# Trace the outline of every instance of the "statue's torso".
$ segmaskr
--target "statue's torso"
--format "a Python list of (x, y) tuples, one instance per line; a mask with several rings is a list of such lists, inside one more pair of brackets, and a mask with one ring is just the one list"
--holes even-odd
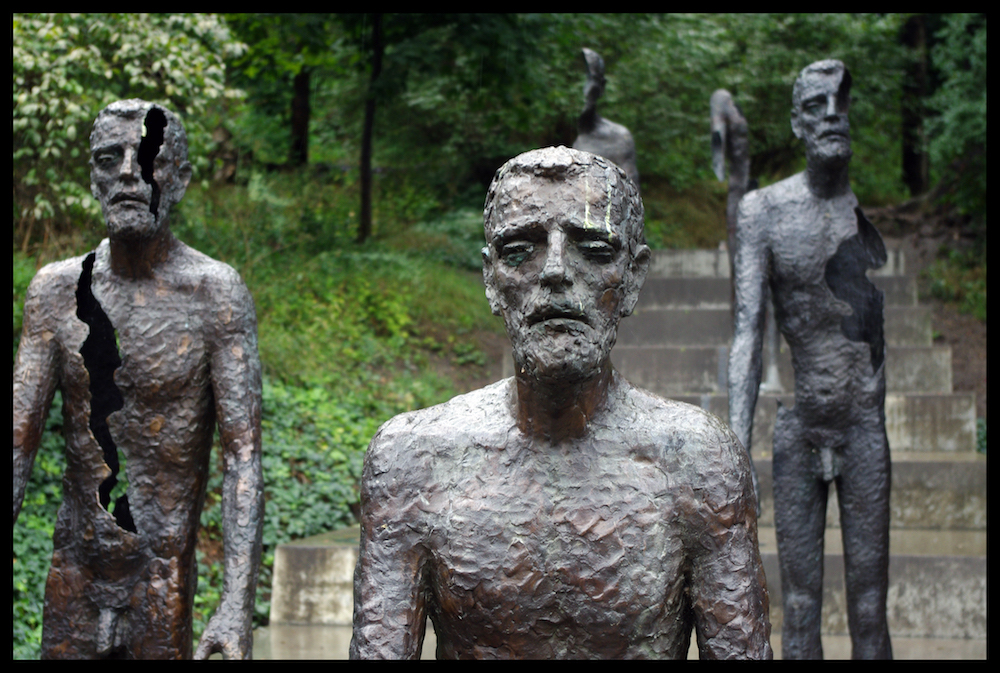
[(818, 199), (807, 190), (802, 173), (768, 189), (766, 217), (762, 220), (770, 257), (770, 282), (778, 326), (789, 345), (794, 366), (796, 403), (818, 425), (832, 419), (841, 419), (853, 409), (881, 405), (884, 394), (884, 355), (882, 294), (865, 275), (868, 270), (884, 264), (885, 252), (880, 236), (868, 222), (860, 222), (856, 199), (851, 192), (831, 199)]
[(594, 422), (586, 438), (554, 446), (539, 444), (520, 432), (505, 405), (507, 381), (464, 397), (472, 413), (455, 413), (453, 403), (414, 414), (394, 426), (385, 446), (393, 448), (366, 467), (383, 480), (403, 479), (409, 484), (393, 497), (392, 511), (366, 525), (403, 527), (410, 539), (404, 546), (420, 548), (428, 613), (434, 622), (440, 657), (531, 658), (574, 657), (685, 658), (695, 620), (691, 602), (697, 580), (690, 574), (705, 541), (728, 526), (706, 514), (706, 491), (696, 484), (709, 481), (708, 492), (726, 481), (724, 497), (732, 498), (750, 477), (728, 468), (718, 484), (704, 474), (719, 474), (718, 452), (727, 437), (722, 426), (706, 426), (704, 413), (684, 405), (634, 394), (623, 417), (605, 424)]
[(75, 546), (78, 560), (96, 567), (139, 556), (175, 557), (192, 551), (207, 479), (209, 455), (216, 421), (210, 371), (211, 330), (208, 324), (213, 310), (206, 289), (193, 278), (172, 279), (169, 284), (152, 281), (135, 285), (110, 284), (102, 270), (99, 249), (91, 289), (116, 330), (121, 363), (112, 376), (124, 406), (107, 417), (109, 432), (124, 467), (118, 478), (127, 477), (126, 491), (136, 532), (123, 529), (97, 499), (98, 488), (111, 473), (100, 445), (90, 427), (92, 400), (89, 371), (80, 350), (92, 329), (77, 316), (77, 299), (67, 291), (77, 289), (69, 283), (51, 301), (60, 308), (56, 335), (59, 386), (63, 394), (64, 433), (66, 437), (66, 473), (64, 479), (64, 499), (55, 536), (56, 547)]

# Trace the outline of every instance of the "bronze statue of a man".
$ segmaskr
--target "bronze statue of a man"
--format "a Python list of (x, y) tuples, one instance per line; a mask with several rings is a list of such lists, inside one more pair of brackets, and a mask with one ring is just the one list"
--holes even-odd
[(774, 185), (747, 194), (740, 203), (735, 264), (736, 312), (729, 366), (730, 424), (740, 441), (749, 448), (760, 377), (766, 286), (771, 288), (777, 323), (790, 348), (795, 376), (795, 407), (778, 409), (774, 434), (773, 469), (775, 519), (783, 596), (782, 658), (823, 658), (820, 636), (824, 535), (829, 484), (836, 483), (844, 547), (849, 629), (855, 658), (891, 657), (887, 615), (890, 460), (884, 417), (885, 380), (882, 293), (866, 278), (866, 270), (882, 266), (888, 257), (880, 235), (864, 216), (847, 180), (851, 154), (848, 118), (851, 78), (841, 61), (817, 61), (803, 70), (793, 88), (792, 129), (806, 146), (807, 170)]
[(178, 242), (169, 229), (169, 210), (182, 198), (191, 176), (185, 132), (177, 116), (160, 106), (137, 99), (111, 103), (97, 118), (90, 139), (92, 192), (101, 204), (109, 235), (91, 254), (44, 266), (29, 286), (25, 305), (22, 337), (13, 376), (13, 514), (15, 523), (55, 389), (62, 391), (66, 448), (64, 499), (55, 525), (53, 558), (46, 586), (42, 643), (42, 658), (190, 658), (192, 654), (192, 608), (197, 582), (195, 548), (208, 475), (214, 429), (218, 423), (224, 470), (223, 497), (225, 579), (221, 602), (198, 644), (197, 658), (221, 651), (227, 659), (251, 657), (251, 623), (260, 555), (263, 506), (260, 427), (261, 381), (253, 300), (235, 270)]
[(767, 588), (758, 551), (755, 506), (748, 456), (722, 421), (692, 406), (665, 400), (631, 386), (612, 367), (610, 356), (620, 319), (633, 310), (651, 258), (643, 233), (643, 208), (636, 186), (617, 165), (591, 154), (561, 147), (530, 151), (508, 162), (496, 174), (485, 203), (484, 280), (492, 311), (503, 316), (512, 344), (516, 376), (434, 407), (397, 416), (380, 429), (368, 448), (363, 475), (360, 555), (355, 576), (353, 658), (417, 658), (428, 615), (434, 624), (438, 658), (686, 658), (693, 628), (702, 658), (770, 658)]

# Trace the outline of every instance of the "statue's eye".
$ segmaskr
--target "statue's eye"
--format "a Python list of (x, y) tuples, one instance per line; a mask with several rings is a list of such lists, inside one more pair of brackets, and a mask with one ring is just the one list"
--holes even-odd
[(96, 165), (103, 168), (107, 168), (113, 166), (119, 159), (121, 155), (120, 153), (113, 150), (105, 150), (99, 152), (94, 155), (94, 161)]
[(500, 251), (500, 256), (504, 263), (513, 267), (517, 267), (530, 257), (534, 250), (534, 244), (527, 241), (512, 241), (503, 245)]
[(603, 263), (608, 263), (614, 260), (616, 249), (608, 242), (597, 240), (587, 240), (581, 242), (579, 246), (584, 255), (589, 259)]

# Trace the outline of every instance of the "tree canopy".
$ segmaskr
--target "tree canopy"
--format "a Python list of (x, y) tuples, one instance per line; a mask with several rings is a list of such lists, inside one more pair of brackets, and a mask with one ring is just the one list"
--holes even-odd
[[(375, 14), (245, 14), (222, 15), (104, 14), (14, 14), (14, 216), (23, 237), (37, 220), (61, 228), (97, 215), (87, 179), (86, 136), (97, 110), (115, 98), (142, 97), (162, 102), (181, 114), (189, 133), (196, 168), (207, 169), (213, 129), (226, 127), (244, 164), (271, 168), (316, 165), (340, 168), (344, 175), (355, 175), (368, 145), (374, 172), (434, 194), (439, 201), (475, 202), (498, 164), (522, 150), (574, 140), (585, 72), (579, 50), (586, 45), (602, 55), (607, 65), (607, 90), (599, 105), (600, 114), (631, 128), (643, 179), (681, 189), (710, 180), (707, 99), (717, 87), (731, 90), (750, 127), (751, 174), (765, 184), (802, 168), (802, 151), (789, 126), (790, 92), (795, 76), (808, 62), (839, 57), (854, 73), (852, 121), (855, 155), (851, 179), (862, 202), (877, 203), (901, 199), (906, 193), (901, 174), (901, 110), (905, 75), (915, 56), (900, 37), (907, 14), (389, 14), (381, 15), (381, 69), (373, 79)], [(985, 15), (944, 15), (931, 55), (937, 86), (926, 92), (928, 150), (938, 170), (985, 143)], [(372, 131), (364, 142), (366, 118)]]

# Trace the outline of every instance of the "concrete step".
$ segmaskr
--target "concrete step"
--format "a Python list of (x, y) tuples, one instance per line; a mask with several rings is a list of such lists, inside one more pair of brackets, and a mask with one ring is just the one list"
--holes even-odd
[[(889, 632), (894, 641), (894, 653), (898, 651), (897, 638), (973, 639), (986, 641), (986, 531), (896, 531), (890, 534), (890, 557), (888, 603)], [(840, 529), (828, 527), (825, 538), (822, 632), (826, 635), (848, 636), (844, 563)], [(782, 593), (774, 528), (762, 527), (759, 531), (760, 549), (770, 596), (770, 618), (773, 632), (781, 632), (783, 624)]]
[[(701, 249), (688, 249), (686, 250), (654, 250), (652, 255), (649, 274), (649, 278), (684, 277), (707, 277), (730, 278), (728, 253), (723, 250)], [(869, 272), (869, 276), (906, 276), (905, 254), (899, 249), (887, 249), (888, 257), (887, 263), (880, 268)]]
[[(892, 451), (892, 481), (890, 491), (891, 526), (894, 536), (898, 532), (919, 530), (987, 532), (986, 457), (977, 453), (965, 454), (932, 452), (922, 453)], [(761, 494), (759, 522), (761, 526), (773, 526), (774, 512), (772, 460), (770, 456), (760, 457), (754, 454), (754, 464), (757, 471)], [(827, 528), (839, 528), (839, 512), (835, 486), (830, 491), (827, 513)]]
[[(889, 602), (890, 629), (898, 658), (913, 658), (913, 651), (938, 651), (953, 656), (983, 656), (986, 634), (986, 531), (893, 531), (890, 538), (890, 579)], [(351, 609), (353, 601), (353, 566), (357, 560), (358, 526), (279, 546), (276, 556), (270, 626), (255, 633), (255, 659), (345, 659), (351, 635)], [(846, 597), (843, 585), (843, 559), (839, 528), (829, 528), (826, 533), (823, 624), (824, 642), (835, 646), (827, 658), (849, 658), (849, 645), (838, 639), (846, 637)], [(759, 530), (760, 547), (770, 594), (770, 616), (776, 657), (780, 657), (780, 634), (783, 621), (776, 543), (773, 528), (762, 526)], [(433, 658), (434, 644), (433, 630), (429, 622), (422, 658)], [(694, 646), (688, 658), (698, 658)]]
[[(726, 277), (664, 277), (662, 278), (648, 278), (642, 288), (638, 305), (639, 309), (674, 308), (713, 308), (730, 310), (731, 298), (730, 280)], [(916, 278), (912, 276), (874, 276), (871, 281), (885, 293), (885, 306), (917, 306), (917, 287)]]
[[(347, 660), (352, 627), (347, 625), (325, 626), (276, 624), (258, 629), (254, 633), (253, 654), (254, 660)], [(983, 638), (974, 639), (956, 638), (921, 638), (903, 637), (892, 635), (893, 655), (896, 660), (985, 660), (987, 656), (987, 640)], [(828, 660), (851, 660), (851, 645), (849, 636), (822, 634), (824, 658)], [(428, 619), (425, 639), (421, 654), (421, 660), (435, 660), (436, 640), (432, 625)], [(781, 632), (772, 630), (771, 643), (775, 660), (781, 660)], [(695, 639), (693, 637), (688, 660), (699, 659)], [(213, 655), (212, 659), (221, 659), (223, 655)]]
[[(695, 345), (704, 346), (727, 345), (733, 340), (733, 328), (731, 311), (727, 308), (637, 308), (633, 315), (622, 321), (619, 326), (617, 344), (624, 346), (640, 346)], [(884, 333), (887, 346), (931, 346), (933, 341), (930, 308), (921, 306), (886, 306), (884, 313)]]
[[(888, 393), (885, 405), (887, 436), (892, 450), (902, 452), (956, 452), (970, 454), (976, 450), (977, 435), (975, 395), (970, 393), (936, 394), (906, 393)], [(772, 448), (774, 423), (778, 400), (785, 406), (794, 406), (794, 395), (760, 395), (755, 411), (752, 452), (756, 456), (768, 456)], [(700, 407), (724, 419), (728, 419), (728, 397), (722, 393), (699, 395), (677, 395), (670, 397)]]
[[(669, 397), (686, 394), (727, 393), (729, 349), (727, 345), (669, 346), (633, 346), (622, 344), (615, 346), (611, 358), (617, 369), (632, 383), (655, 393)], [(900, 346), (888, 348), (886, 356), (886, 383), (888, 392), (905, 392), (946, 394), (952, 392), (951, 346)], [(784, 391), (794, 390), (794, 372), (789, 351), (786, 347), (779, 352), (777, 362), (780, 386)], [(505, 359), (505, 376), (512, 375), (512, 368), (509, 354)]]

